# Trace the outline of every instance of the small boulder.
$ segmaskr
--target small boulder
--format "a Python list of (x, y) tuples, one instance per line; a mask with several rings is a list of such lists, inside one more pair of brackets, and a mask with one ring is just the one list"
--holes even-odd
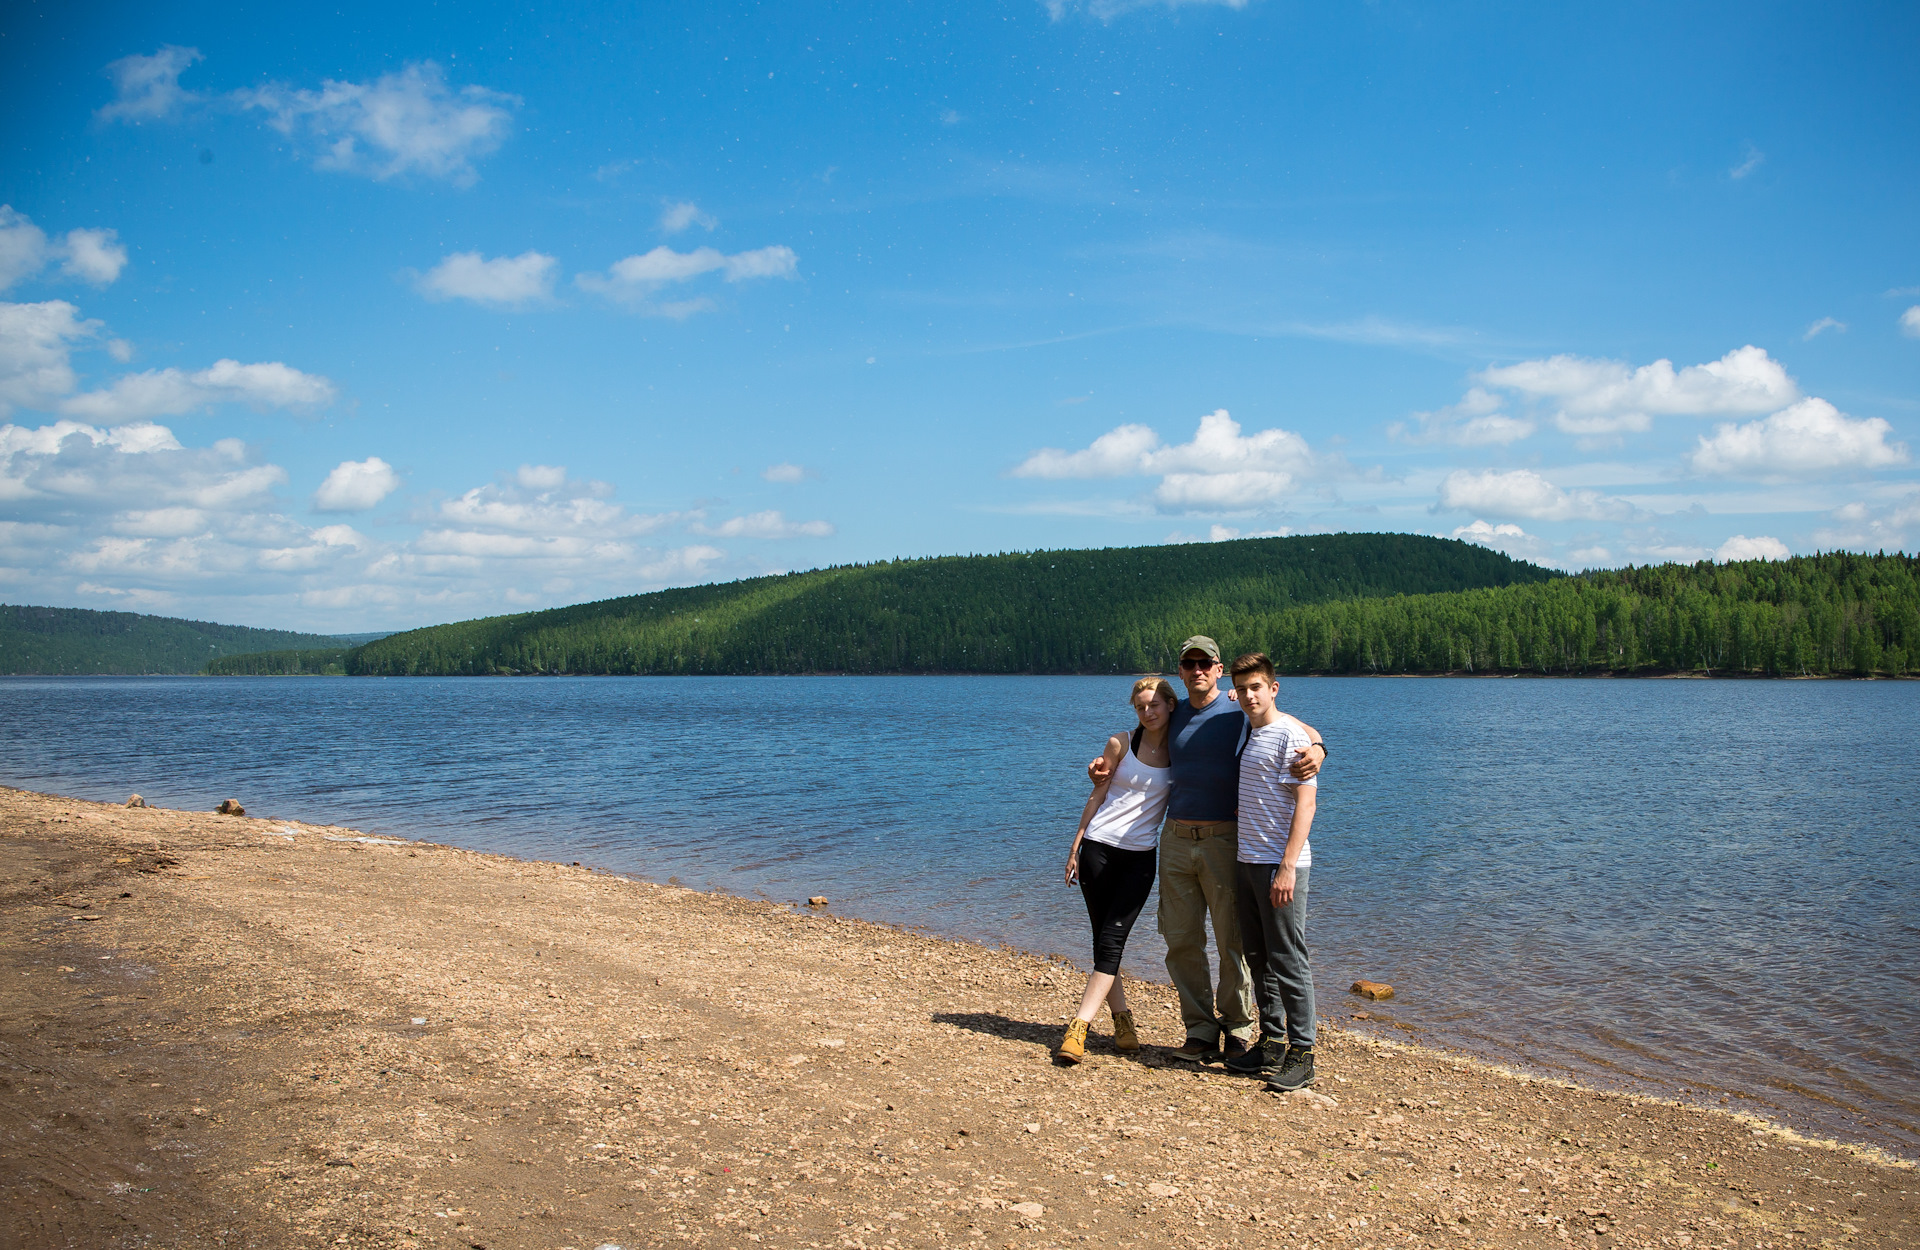
[(224, 800), (214, 809), (217, 814), (236, 816), (245, 816), (245, 808), (235, 799), (229, 798)]
[(1036, 1220), (1044, 1216), (1044, 1208), (1042, 1204), (1028, 1201), (1011, 1204), (1008, 1209), (1014, 1213), (1029, 1220)]
[(147, 806), (146, 802), (141, 795), (135, 793), (130, 796), (125, 805), (128, 808), (143, 808)]
[(812, 907), (823, 907), (828, 905), (829, 899), (825, 896), (811, 896), (807, 901), (807, 906)]
[(1394, 988), (1389, 985), (1364, 980), (1360, 980), (1353, 983), (1350, 988), (1350, 992), (1373, 1001), (1389, 999), (1394, 996)]

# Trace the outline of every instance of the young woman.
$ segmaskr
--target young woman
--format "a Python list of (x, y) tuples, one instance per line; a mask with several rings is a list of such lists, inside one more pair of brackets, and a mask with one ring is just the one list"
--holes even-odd
[(1130, 699), (1139, 723), (1135, 731), (1113, 735), (1106, 746), (1107, 780), (1097, 784), (1082, 815), (1067, 862), (1065, 881), (1081, 885), (1093, 930), (1094, 970), (1089, 976), (1079, 1010), (1054, 1054), (1059, 1063), (1078, 1063), (1084, 1058), (1088, 1027), (1104, 1001), (1112, 1012), (1115, 1049), (1136, 1052), (1141, 1046), (1118, 972), (1125, 943), (1154, 883), (1156, 847), (1171, 788), (1167, 735), (1176, 695), (1164, 678), (1148, 677), (1135, 682)]

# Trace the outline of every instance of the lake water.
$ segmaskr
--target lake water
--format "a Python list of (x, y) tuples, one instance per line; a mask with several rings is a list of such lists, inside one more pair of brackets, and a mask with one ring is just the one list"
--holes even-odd
[[(1333, 747), (1316, 818), (1310, 928), (1322, 1009), (1338, 1020), (1363, 1007), (1383, 1019), (1361, 1026), (1588, 1082), (1746, 1108), (1803, 1128), (1920, 1154), (1920, 1046), (1920, 683), (1350, 679), (1287, 680), (1281, 704), (1318, 727)], [(1085, 911), (1060, 869), (1086, 790), (1083, 769), (1108, 732), (1130, 725), (1124, 678), (306, 679), (0, 679), (0, 782), (109, 801), (136, 790), (158, 805), (205, 809), (232, 795), (255, 814), (312, 820), (793, 901), (824, 893), (839, 912), (1086, 960)], [(1128, 971), (1164, 980), (1151, 903), (1129, 949)], [(1395, 984), (1393, 1002), (1364, 1005), (1343, 991), (1359, 977)]]

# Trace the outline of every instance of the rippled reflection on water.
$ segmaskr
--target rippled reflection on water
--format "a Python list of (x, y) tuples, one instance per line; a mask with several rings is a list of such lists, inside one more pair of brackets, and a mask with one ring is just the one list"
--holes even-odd
[[(1340, 991), (1358, 976), (1394, 983), (1399, 997), (1370, 1009), (1390, 1032), (1578, 1077), (1720, 1099), (1844, 1137), (1920, 1146), (1920, 1084), (1912, 1039), (1920, 1022), (1920, 850), (1916, 850), (1920, 684), (1889, 683), (1312, 679), (1286, 682), (1282, 702), (1325, 732), (1333, 747), (1316, 826), (1311, 928), (1323, 1008), (1339, 1017), (1358, 1004)], [(205, 808), (232, 794), (252, 811), (605, 867), (787, 901), (827, 893), (838, 911), (1084, 958), (1084, 912), (1059, 870), (1085, 791), (1082, 768), (1108, 731), (1126, 726), (1128, 678), (718, 678), (714, 679), (7, 679), (0, 682), (0, 758), (7, 783), (110, 800), (136, 789), (160, 805)], [(1160, 974), (1151, 903), (1129, 953), (1129, 969)]]

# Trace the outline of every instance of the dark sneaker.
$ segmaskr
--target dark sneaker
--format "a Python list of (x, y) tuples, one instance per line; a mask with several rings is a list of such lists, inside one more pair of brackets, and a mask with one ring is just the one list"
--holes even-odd
[(1207, 1064), (1218, 1064), (1225, 1063), (1246, 1053), (1248, 1049), (1247, 1043), (1230, 1034), (1223, 1034), (1218, 1044), (1208, 1048), (1198, 1056), (1199, 1062)]
[(1224, 1060), (1224, 1065), (1229, 1072), (1239, 1075), (1268, 1077), (1278, 1071), (1284, 1062), (1287, 1048), (1285, 1043), (1262, 1036), (1250, 1047)]
[(1268, 1089), (1284, 1093), (1311, 1086), (1315, 1080), (1312, 1048), (1289, 1047), (1277, 1072), (1267, 1078)]

